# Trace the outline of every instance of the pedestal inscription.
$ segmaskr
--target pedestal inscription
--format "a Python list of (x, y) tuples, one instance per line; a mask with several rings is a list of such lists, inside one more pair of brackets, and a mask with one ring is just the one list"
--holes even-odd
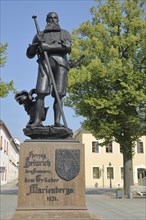
[(85, 194), (84, 175), (83, 156), (84, 154), (82, 145), (77, 143), (71, 142), (34, 142), (30, 141), (25, 143), (21, 145), (20, 154), (20, 162), (19, 185), (18, 206), (17, 210), (30, 209), (36, 209), (40, 208), (47, 209), (64, 209), (68, 208), (75, 209), (86, 209), (85, 204)]

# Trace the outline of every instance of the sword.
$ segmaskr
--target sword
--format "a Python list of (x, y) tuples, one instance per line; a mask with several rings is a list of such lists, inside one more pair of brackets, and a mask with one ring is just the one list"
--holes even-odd
[[(49, 74), (47, 74), (48, 79), (50, 76), (54, 89), (56, 98), (61, 112), (63, 122), (65, 127), (67, 128), (67, 124), (63, 110), (61, 105), (59, 96), (56, 85), (53, 74), (50, 63), (47, 52), (45, 51), (43, 52), (46, 62), (46, 63), (48, 67), (49, 73), (47, 71), (45, 72)], [(41, 32), (37, 21), (37, 16), (33, 15), (35, 16), (32, 16), (32, 17), (34, 20), (38, 36), (38, 38), (42, 37), (41, 36)], [(39, 40), (41, 41), (41, 39), (39, 39)]]

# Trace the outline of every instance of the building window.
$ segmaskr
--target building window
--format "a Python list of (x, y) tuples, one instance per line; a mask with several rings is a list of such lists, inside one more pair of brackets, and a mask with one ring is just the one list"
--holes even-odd
[(7, 141), (7, 146), (6, 155), (8, 155), (8, 143)]
[(3, 137), (1, 135), (0, 140), (0, 150), (4, 149), (3, 148)]
[(114, 179), (114, 174), (113, 167), (107, 167), (107, 179)]
[(100, 171), (99, 167), (93, 167), (93, 179), (100, 179)]
[(6, 140), (4, 140), (4, 153), (6, 153)]
[(123, 153), (122, 147), (119, 145), (120, 151), (120, 153)]
[(142, 168), (139, 168), (137, 169), (138, 179), (142, 179), (146, 177), (146, 169)]
[(121, 179), (124, 179), (124, 169), (125, 168), (121, 167)]
[(112, 153), (113, 152), (113, 148), (112, 143), (110, 143), (106, 145), (105, 146), (106, 153)]
[(2, 182), (4, 179), (4, 173), (3, 171), (1, 177), (2, 175)]
[(7, 179), (7, 170), (5, 170), (5, 182)]
[(144, 153), (143, 142), (137, 142), (137, 153)]
[(92, 153), (99, 153), (99, 142), (97, 141), (92, 141)]

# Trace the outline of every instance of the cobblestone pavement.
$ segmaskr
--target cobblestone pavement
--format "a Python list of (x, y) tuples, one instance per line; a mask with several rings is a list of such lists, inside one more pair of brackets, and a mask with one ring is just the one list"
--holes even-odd
[(137, 198), (130, 199), (126, 198), (118, 199), (117, 200), (115, 190), (103, 189), (96, 189), (98, 190), (93, 190), (89, 192), (86, 193), (87, 201), (86, 199), (87, 206), (90, 212), (95, 214), (100, 218), (104, 220), (146, 220), (146, 199), (141, 197)]

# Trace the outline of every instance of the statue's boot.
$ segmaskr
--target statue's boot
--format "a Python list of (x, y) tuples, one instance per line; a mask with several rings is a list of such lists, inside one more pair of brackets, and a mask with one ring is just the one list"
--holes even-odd
[[(54, 110), (54, 126), (57, 127), (62, 127), (64, 126), (60, 123), (61, 115), (61, 111), (57, 100), (55, 99), (53, 108)], [(60, 98), (60, 102), (62, 109), (63, 107), (63, 105), (62, 98)]]
[(31, 123), (29, 127), (38, 127), (42, 126), (42, 115), (44, 108), (44, 99), (40, 98), (38, 98), (36, 102), (35, 111), (34, 122), (32, 124)]

